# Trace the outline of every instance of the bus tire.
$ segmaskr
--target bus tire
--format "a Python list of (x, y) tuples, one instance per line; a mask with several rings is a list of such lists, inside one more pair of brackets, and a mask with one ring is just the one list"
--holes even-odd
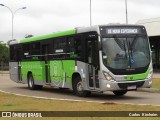
[(127, 92), (127, 90), (121, 90), (117, 91), (113, 91), (113, 93), (117, 96), (122, 96), (126, 94)]
[(73, 90), (74, 94), (75, 94), (80, 97), (86, 97), (90, 96), (91, 92), (89, 91), (87, 91), (83, 90), (81, 77), (79, 75), (77, 78), (73, 80)]
[(32, 75), (33, 74), (29, 74), (28, 79), (28, 88), (32, 90), (36, 90), (44, 88), (42, 87), (44, 86), (39, 85), (35, 85), (34, 83), (34, 79)]

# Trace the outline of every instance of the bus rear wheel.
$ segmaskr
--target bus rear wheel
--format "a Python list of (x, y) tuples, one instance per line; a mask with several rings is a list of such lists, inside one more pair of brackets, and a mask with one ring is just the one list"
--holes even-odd
[(36, 85), (35, 86), (34, 81), (32, 74), (29, 74), (28, 79), (28, 88), (32, 90), (42, 89), (44, 87), (40, 85)]
[(117, 96), (122, 96), (126, 94), (127, 92), (127, 90), (121, 90), (117, 91), (113, 91), (113, 93)]
[(81, 97), (85, 97), (90, 96), (91, 92), (89, 91), (87, 91), (83, 90), (83, 87), (81, 77), (77, 77), (74, 81), (73, 79), (73, 91), (77, 96)]

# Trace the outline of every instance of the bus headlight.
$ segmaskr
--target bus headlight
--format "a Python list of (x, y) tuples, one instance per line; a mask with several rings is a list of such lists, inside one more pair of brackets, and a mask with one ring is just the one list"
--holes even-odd
[(151, 77), (153, 73), (153, 71), (151, 69), (147, 77), (147, 79), (151, 78)]
[(104, 77), (105, 75), (106, 80), (113, 80), (113, 79), (107, 72), (103, 71)]

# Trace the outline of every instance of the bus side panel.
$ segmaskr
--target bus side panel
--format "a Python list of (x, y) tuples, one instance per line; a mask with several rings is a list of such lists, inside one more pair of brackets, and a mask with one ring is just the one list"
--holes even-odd
[(18, 62), (9, 62), (9, 65), (10, 69), (9, 69), (11, 81), (12, 80), (16, 82), (19, 82), (18, 73)]
[(27, 78), (28, 72), (31, 72), (33, 76), (35, 83), (36, 84), (43, 84), (43, 82), (45, 79), (45, 68), (44, 70), (45, 63), (41, 61), (35, 61), (31, 62), (21, 62), (21, 68), (22, 80), (26, 82), (25, 83), (27, 82)]
[(50, 68), (49, 67), (50, 71), (49, 69), (50, 73), (50, 78), (52, 84), (53, 82), (53, 85), (59, 87), (61, 83), (63, 80), (63, 72), (62, 61), (60, 60), (54, 60), (56, 61), (51, 61), (49, 62)]
[(54, 86), (61, 87), (70, 86), (72, 82), (71, 83), (72, 79), (72, 75), (74, 71), (75, 73), (75, 61), (73, 60), (56, 60), (54, 61), (50, 61), (50, 76), (51, 82)]
[(66, 74), (66, 82), (72, 84), (72, 75), (75, 71), (75, 61), (73, 60), (64, 60), (63, 63), (64, 71)]

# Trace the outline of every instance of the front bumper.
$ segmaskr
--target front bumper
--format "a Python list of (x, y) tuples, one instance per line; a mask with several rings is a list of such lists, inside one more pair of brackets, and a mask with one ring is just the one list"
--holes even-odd
[(105, 91), (109, 91), (124, 90), (134, 90), (138, 88), (147, 88), (151, 87), (152, 83), (152, 78), (148, 78), (150, 79), (141, 80), (131, 81), (125, 81), (119, 82), (113, 81), (109, 81), (101, 79), (100, 82), (100, 87), (103, 92)]

